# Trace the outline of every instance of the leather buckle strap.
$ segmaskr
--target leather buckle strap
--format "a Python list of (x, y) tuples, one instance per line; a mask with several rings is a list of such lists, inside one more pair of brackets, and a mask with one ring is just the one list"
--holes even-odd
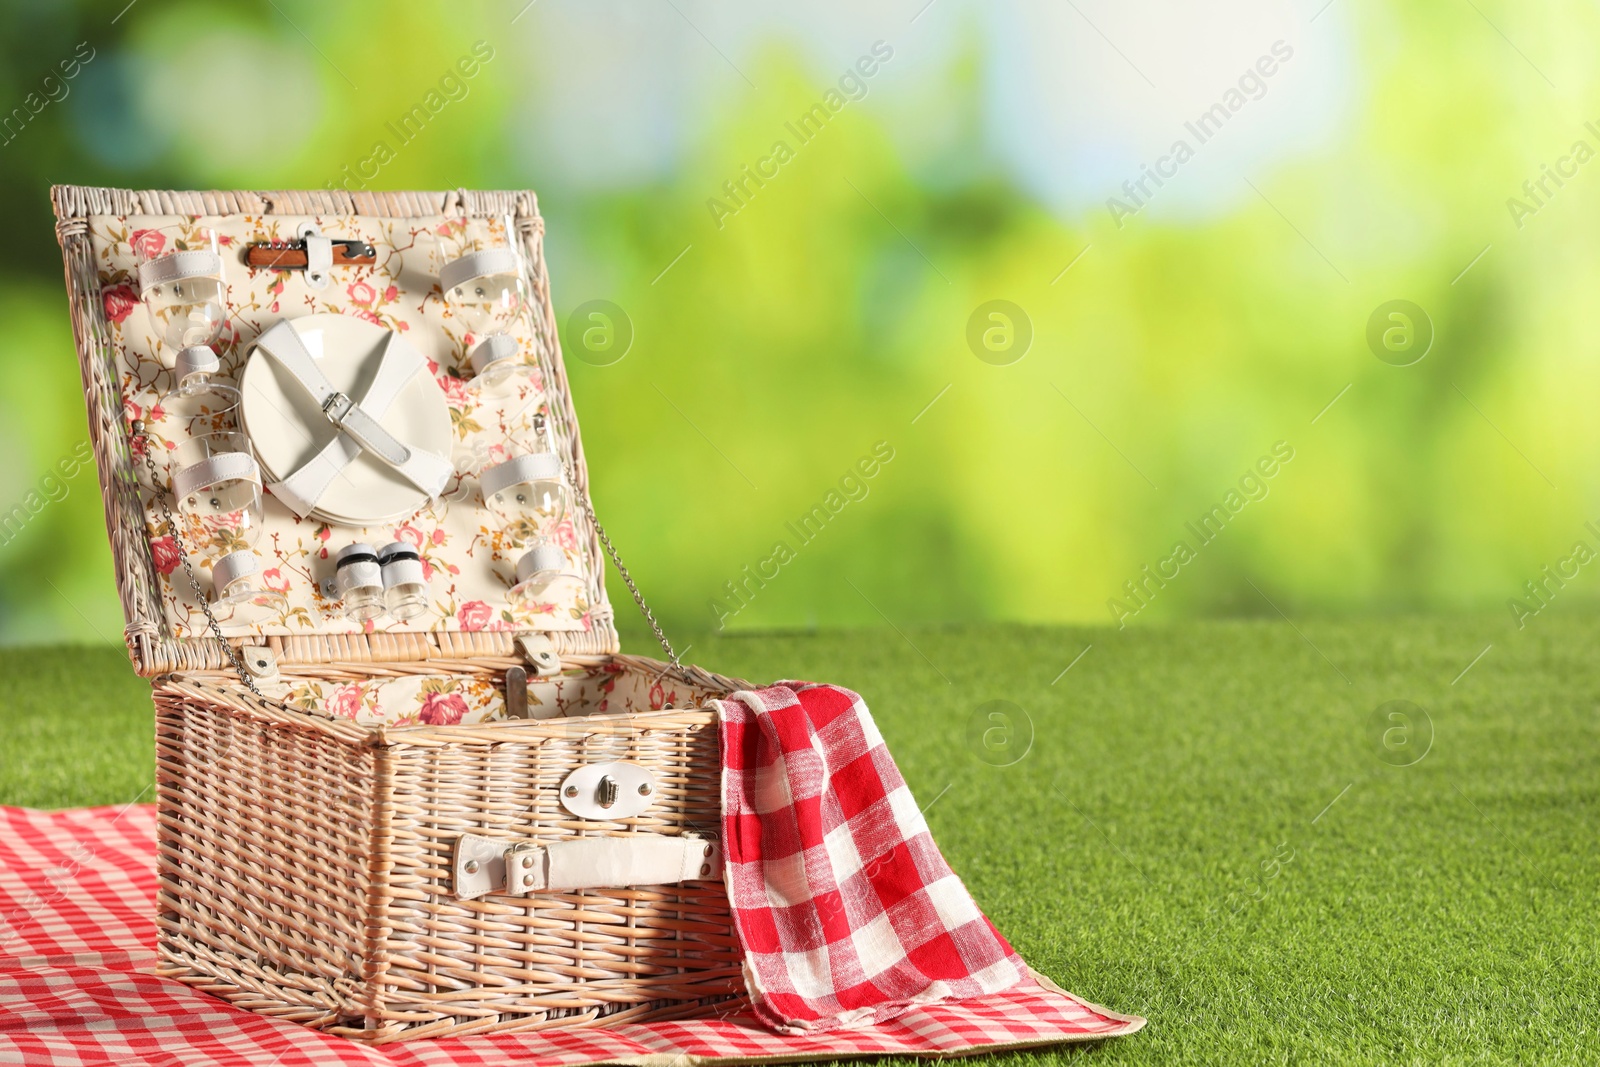
[(344, 421), (357, 404), (348, 395), (341, 392), (333, 391), (321, 402), (321, 409), (331, 423), (342, 428)]
[(453, 467), (446, 463), (444, 471), (437, 481), (437, 487), (432, 487), (425, 470), (416, 469), (413, 460), (427, 461), (429, 454), (410, 448), (383, 428), (379, 422), (359, 406), (352, 404), (343, 410), (339, 418), (329, 415), (330, 420), (353, 439), (364, 451), (369, 452), (404, 475), (418, 487), (429, 492), (430, 497), (438, 495), (453, 472)]
[(711, 836), (688, 832), (677, 836), (644, 833), (576, 838), (541, 845), (529, 840), (493, 839), (471, 834), (462, 835), (455, 843), (451, 864), (453, 897), (464, 900), (489, 895), (523, 896), (590, 889), (614, 889), (720, 879), (724, 868), (721, 843)]
[(426, 366), (419, 354), (390, 331), (374, 378), (360, 403), (331, 385), (289, 320), (283, 320), (258, 337), (256, 347), (289, 373), (309, 394), (339, 434), (303, 466), (272, 486), (274, 494), (299, 516), (308, 515), (339, 474), (365, 450), (389, 466), (433, 499), (439, 495), (454, 472), (449, 461), (432, 453), (407, 446), (379, 423), (407, 382)]

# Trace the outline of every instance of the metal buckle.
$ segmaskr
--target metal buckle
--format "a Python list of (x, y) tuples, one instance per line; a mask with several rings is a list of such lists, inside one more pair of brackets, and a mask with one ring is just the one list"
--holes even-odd
[(321, 404), (321, 410), (331, 423), (342, 428), (344, 421), (356, 406), (355, 402), (345, 394), (336, 391), (329, 394)]

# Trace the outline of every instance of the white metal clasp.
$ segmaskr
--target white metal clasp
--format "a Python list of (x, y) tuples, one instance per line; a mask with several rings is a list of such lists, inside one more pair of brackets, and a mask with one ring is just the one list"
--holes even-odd
[(571, 814), (590, 820), (619, 821), (641, 815), (657, 801), (659, 785), (653, 772), (642, 764), (622, 761), (586, 765), (572, 772), (560, 785), (560, 803)]
[(559, 656), (550, 637), (545, 634), (519, 634), (514, 641), (537, 677), (546, 678), (560, 674), (561, 668)]

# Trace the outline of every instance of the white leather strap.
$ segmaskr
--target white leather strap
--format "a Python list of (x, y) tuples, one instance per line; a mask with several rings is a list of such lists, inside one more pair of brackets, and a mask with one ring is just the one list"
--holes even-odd
[[(297, 514), (303, 516), (309, 513), (347, 466), (360, 454), (361, 446), (350, 434), (341, 433), (328, 443), (317, 455), (282, 481), (272, 486), (273, 493)], [(380, 420), (417, 369), (403, 358), (389, 359), (387, 350), (372, 381), (359, 403), (360, 408)]]
[(303, 517), (309, 514), (335, 479), (360, 453), (360, 447), (347, 435), (339, 434), (308, 462), (284, 479), (269, 486), (273, 494), (297, 515)]
[(487, 337), (474, 348), (470, 356), (470, 362), (475, 375), (481, 375), (492, 364), (516, 357), (519, 350), (514, 339), (506, 334), (494, 334)]
[(180, 383), (194, 375), (204, 375), (220, 373), (220, 360), (213, 349), (204, 345), (184, 347), (175, 357), (174, 378)]
[(418, 559), (406, 558), (399, 559), (391, 559), (381, 565), (382, 584), (387, 589), (398, 586), (427, 584), (422, 562)]
[(192, 250), (178, 252), (139, 264), (138, 277), (142, 293), (155, 286), (194, 277), (220, 275), (222, 268), (221, 256), (209, 250)]
[[(255, 346), (283, 366), (310, 395), (317, 404), (326, 408), (329, 398), (341, 395), (327, 379), (306, 347), (290, 320), (285, 318), (259, 336)], [(391, 358), (394, 349), (392, 343), (385, 351), (383, 359)]]
[(447, 294), (453, 289), (472, 279), (497, 274), (517, 273), (519, 269), (518, 257), (511, 249), (497, 248), (467, 253), (445, 264), (440, 271), (441, 290)]
[(577, 838), (545, 845), (464, 835), (457, 842), (453, 858), (454, 894), (460, 900), (492, 894), (523, 896), (539, 893), (676, 884), (688, 881), (721, 879), (723, 867), (722, 850), (717, 840), (692, 834), (679, 835), (631, 834), (622, 836)]
[(567, 563), (566, 557), (561, 549), (552, 544), (546, 543), (537, 545), (519, 557), (514, 568), (518, 585), (532, 579), (537, 574), (552, 572), (560, 573)]
[(332, 240), (317, 234), (308, 234), (303, 238), (307, 260), (306, 269), (308, 273), (324, 274), (332, 267)]
[[(330, 421), (350, 435), (363, 449), (372, 453), (389, 465), (403, 471), (412, 458), (412, 450), (386, 431), (371, 414), (353, 401), (342, 396), (333, 400), (324, 410)], [(438, 489), (442, 491), (442, 480)], [(418, 488), (427, 488), (424, 484)]]
[(562, 466), (559, 458), (553, 453), (544, 452), (522, 454), (485, 469), (480, 479), (481, 487), (486, 498), (515, 485), (544, 480), (558, 480), (562, 474)]
[[(717, 845), (706, 840), (651, 836), (638, 841), (626, 838), (584, 838), (555, 843), (538, 850), (543, 853), (545, 861), (544, 885), (520, 886), (524, 892), (539, 889), (562, 891), (579, 889), (671, 884), (710, 876), (709, 852), (716, 854)], [(720, 860), (714, 868), (720, 872)]]
[(255, 553), (247, 549), (231, 552), (217, 560), (213, 566), (213, 582), (214, 598), (218, 598), (226, 594), (228, 587), (238, 580), (255, 576), (259, 571), (259, 564)]
[(172, 476), (174, 495), (180, 502), (196, 491), (226, 481), (249, 481), (259, 486), (261, 482), (260, 469), (253, 457), (245, 453), (234, 452), (217, 454), (174, 472)]
[(304, 387), (332, 423), (343, 431), (302, 467), (271, 488), (298, 516), (308, 514), (344, 468), (365, 449), (433, 498), (439, 496), (453, 473), (453, 466), (443, 457), (407, 446), (382, 427), (380, 420), (409, 380), (426, 365), (418, 352), (390, 331), (375, 377), (359, 404), (333, 388), (287, 319), (262, 334), (255, 346), (277, 362)]
[(309, 287), (320, 290), (327, 288), (331, 280), (332, 253), (333, 241), (322, 235), (311, 224), (303, 224), (299, 231), (306, 255), (307, 261), (303, 277)]

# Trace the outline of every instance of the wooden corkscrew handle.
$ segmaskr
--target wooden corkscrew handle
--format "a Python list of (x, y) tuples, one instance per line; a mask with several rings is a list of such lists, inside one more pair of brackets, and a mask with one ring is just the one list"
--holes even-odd
[[(305, 270), (308, 261), (304, 241), (299, 240), (260, 242), (247, 246), (245, 263), (253, 269), (278, 270)], [(332, 243), (332, 266), (373, 266), (376, 262), (376, 251), (374, 247), (358, 239), (334, 239)]]

